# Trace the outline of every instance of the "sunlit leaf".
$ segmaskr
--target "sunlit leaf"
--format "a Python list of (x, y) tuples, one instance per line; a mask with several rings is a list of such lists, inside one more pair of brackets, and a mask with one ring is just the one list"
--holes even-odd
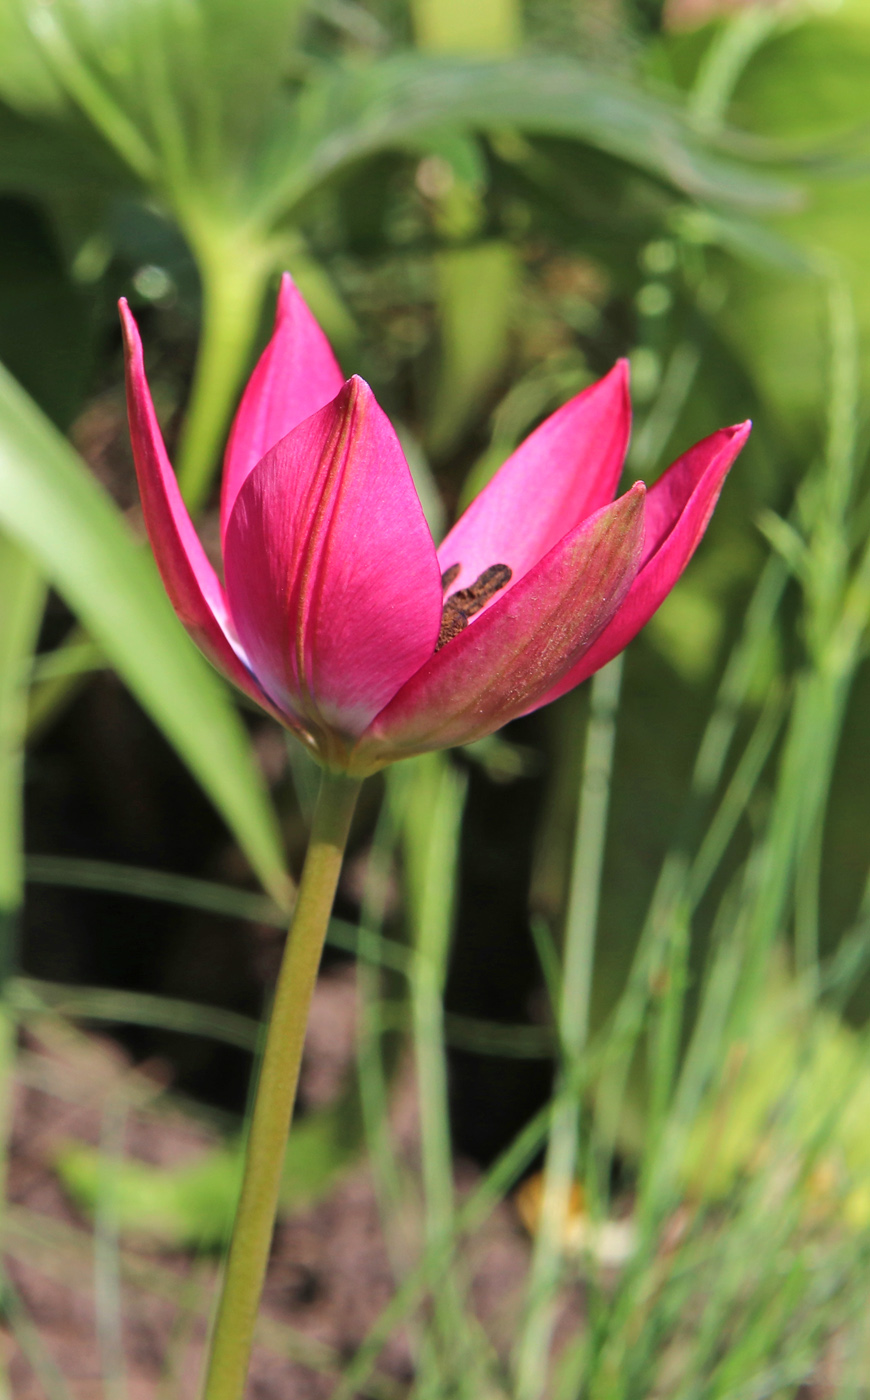
[(0, 78), (0, 94), (13, 106), (25, 113), (56, 117), (78, 108), (138, 175), (180, 198), (220, 190), (223, 199), (237, 192), (281, 97), (282, 82), (301, 6), (291, 0), (262, 0), (241, 10), (233, 0), (130, 0), (123, 4), (102, 4), (89, 0), (59, 0), (52, 5), (4, 0), (0, 4), (0, 42), (5, 60)]

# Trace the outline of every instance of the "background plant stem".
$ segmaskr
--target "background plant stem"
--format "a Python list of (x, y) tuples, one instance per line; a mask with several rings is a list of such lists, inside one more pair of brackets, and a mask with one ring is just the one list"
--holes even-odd
[[(16, 1041), (16, 1015), (7, 998), (7, 990), (18, 961), (18, 925), (23, 897), (23, 755), (27, 713), (27, 672), (36, 644), (47, 588), (35, 563), (9, 538), (0, 534), (0, 598), (3, 602), (0, 617), (0, 1197), (5, 1191), (8, 1144), (11, 1121), (12, 1086)], [(0, 1387), (9, 1391), (4, 1363), (0, 1368)]]
[(561, 1084), (556, 1097), (544, 1174), (541, 1214), (532, 1263), (527, 1316), (518, 1351), (517, 1400), (535, 1400), (545, 1389), (548, 1357), (554, 1321), (555, 1292), (559, 1282), (565, 1230), (578, 1153), (580, 1104), (573, 1072), (586, 1046), (594, 952), (615, 735), (615, 722), (621, 684), (622, 662), (621, 655), (596, 675), (593, 681), (566, 926), (558, 1027), (564, 1060)]
[(271, 253), (256, 245), (225, 248), (219, 240), (213, 249), (210, 239), (196, 248), (203, 287), (203, 316), (201, 336), (190, 399), (179, 451), (178, 476), (184, 498), (192, 514), (200, 510), (208, 498), (222, 445), (252, 349), (265, 290), (272, 263)]
[(204, 1400), (238, 1400), (243, 1394), (260, 1297), (269, 1254), (286, 1144), (294, 1105), (309, 1008), (351, 821), (361, 782), (324, 770), (296, 907), (277, 984), (249, 1132), (243, 1182), (212, 1340)]

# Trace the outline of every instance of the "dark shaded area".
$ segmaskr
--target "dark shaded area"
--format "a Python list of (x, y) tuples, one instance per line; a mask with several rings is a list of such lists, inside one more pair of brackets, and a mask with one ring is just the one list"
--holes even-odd
[(67, 427), (80, 403), (94, 369), (94, 312), (92, 299), (70, 282), (47, 218), (32, 204), (6, 195), (0, 197), (0, 360), (60, 427)]
[[(94, 679), (42, 741), (29, 760), (26, 796), (26, 841), (28, 851), (100, 859), (227, 880), (238, 874), (238, 859), (210, 805), (121, 684), (108, 673)], [(228, 1007), (253, 1016), (259, 1015), (264, 987), (255, 970), (250, 933), (234, 920), (106, 893), (32, 885), (28, 889), (22, 934), (21, 963), (25, 973), (51, 980), (154, 992)], [(171, 1055), (181, 1088), (235, 1110), (243, 1106), (250, 1061), (244, 1052), (189, 1036), (175, 1036), (141, 1027), (117, 1027), (116, 1031), (134, 1056)]]
[[(455, 941), (446, 996), (446, 1010), (497, 1021), (522, 1024), (541, 1011), (541, 972), (529, 928), (528, 894), (533, 858), (533, 838), (544, 793), (544, 775), (519, 779), (508, 785), (498, 785), (472, 766), (463, 834), (463, 851)], [(549, 1096), (553, 1071), (548, 1061), (474, 1054), (455, 1049), (450, 1052), (452, 1121), (456, 1150), (485, 1165), (491, 1162)], [(530, 743), (542, 729), (539, 718), (534, 717), (515, 723), (508, 732), (516, 742)]]

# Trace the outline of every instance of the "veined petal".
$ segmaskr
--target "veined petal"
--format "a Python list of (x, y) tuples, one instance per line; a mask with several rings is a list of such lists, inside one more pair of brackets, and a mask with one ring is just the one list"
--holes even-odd
[[(124, 298), (119, 304), (124, 336), (128, 411), (132, 445), (145, 523), (158, 567), (173, 607), (189, 633), (213, 663), (238, 686), (266, 708), (275, 711), (239, 656), (230, 624), (223, 588), (201, 545), (183, 501), (165, 449), (145, 375), (141, 342), (137, 326)], [(282, 716), (292, 724), (293, 716)]]
[(354, 752), (353, 761), (362, 770), (402, 756), (469, 741), (489, 733), (539, 703), (539, 699), (590, 646), (625, 598), (640, 561), (644, 532), (644, 485), (638, 482), (629, 492), (585, 521), (561, 539), (509, 592), (502, 594), (480, 619), (446, 644), (406, 683), (370, 726)]
[(331, 401), (341, 389), (344, 378), (325, 336), (287, 272), (281, 282), (273, 334), (247, 384), (231, 430), (225, 458), (221, 495), (221, 536), (223, 541), (231, 511), (243, 482), (265, 453), (307, 417)]
[(365, 381), (350, 379), (333, 402), (303, 422), (268, 452), (240, 489), (227, 529), (224, 561), (230, 612), (254, 671), (276, 701), (306, 715), (313, 725), (356, 737), (401, 686), (433, 652), (440, 629), (442, 590), (434, 545), (397, 437)]
[(688, 564), (708, 524), (726, 475), (750, 434), (750, 422), (714, 432), (679, 458), (649, 490), (647, 501), (647, 533), (641, 567), (620, 610), (575, 667), (529, 709), (551, 702), (596, 672), (628, 645), (659, 607)]
[(462, 568), (450, 588), (465, 589), (490, 565), (501, 562), (512, 568), (511, 588), (562, 538), (585, 518), (613, 500), (627, 448), (631, 424), (627, 362), (621, 359), (609, 374), (557, 410), (522, 443), (463, 514), (438, 549), (442, 572), (458, 563)]

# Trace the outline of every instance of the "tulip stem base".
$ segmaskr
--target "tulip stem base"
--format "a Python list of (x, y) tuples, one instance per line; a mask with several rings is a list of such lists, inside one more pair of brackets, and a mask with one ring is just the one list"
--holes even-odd
[(249, 1131), (243, 1181), (212, 1339), (204, 1400), (242, 1400), (259, 1305), (270, 1249), (287, 1139), (295, 1100), (308, 1014), (360, 781), (324, 769), (295, 910), (276, 988)]
[(189, 403), (179, 449), (178, 480), (187, 507), (195, 517), (205, 504), (212, 485), (223, 440), (255, 338), (262, 301), (271, 268), (271, 257), (256, 245), (227, 248), (219, 241), (214, 248), (205, 237), (191, 236), (197, 251), (203, 286), (203, 327)]

